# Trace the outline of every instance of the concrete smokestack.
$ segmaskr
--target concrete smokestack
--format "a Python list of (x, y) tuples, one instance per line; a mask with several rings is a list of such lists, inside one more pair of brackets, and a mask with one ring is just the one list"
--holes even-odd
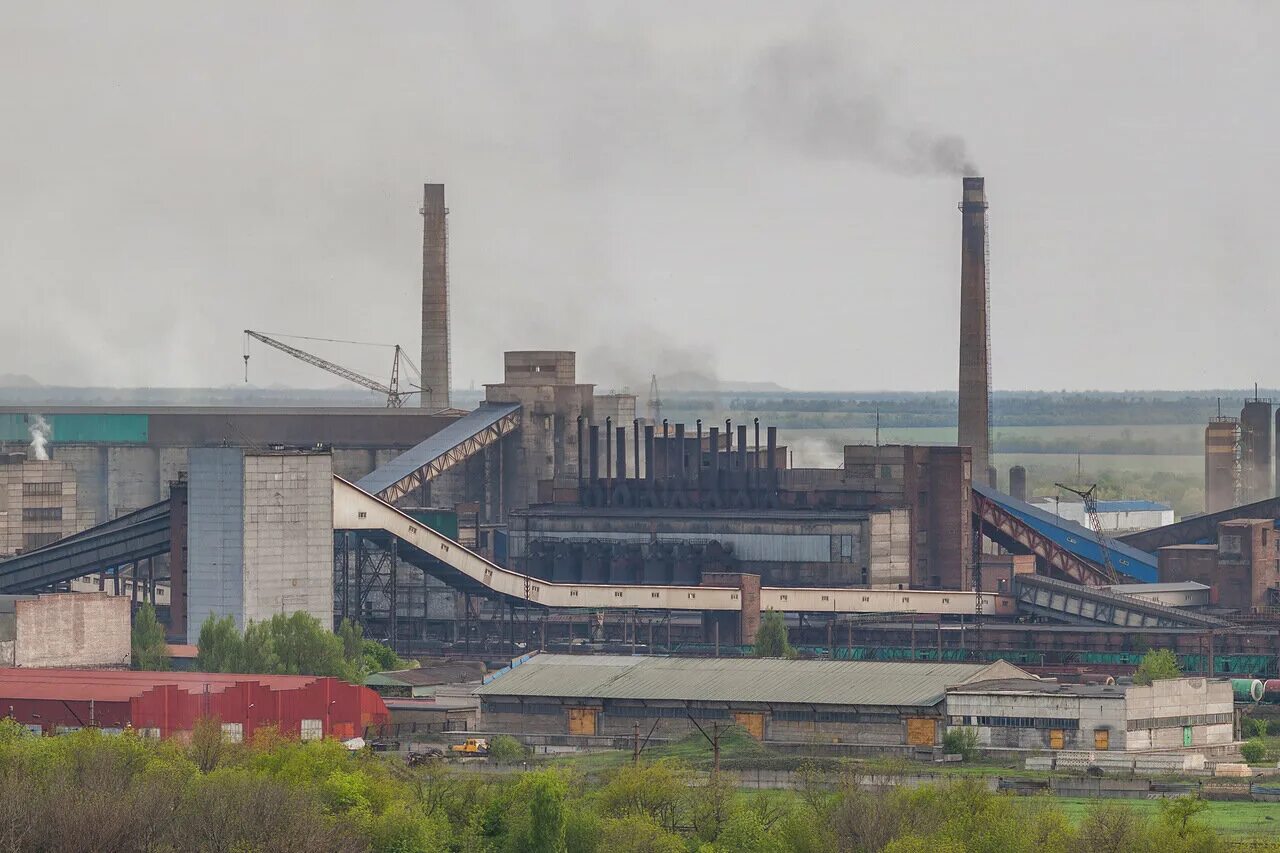
[(987, 206), (983, 177), (964, 177), (963, 194), (959, 207), (962, 213), (962, 256), (959, 367), (959, 398), (958, 445), (972, 447), (972, 465), (976, 480), (988, 469), (990, 456), (990, 361), (988, 299), (986, 215)]
[(446, 209), (443, 184), (424, 184), (424, 203), (420, 211), (424, 219), (423, 244), (422, 342), (421, 363), (423, 389), (420, 398), (421, 406), (433, 411), (450, 407), (450, 384), (451, 378), (449, 325)]

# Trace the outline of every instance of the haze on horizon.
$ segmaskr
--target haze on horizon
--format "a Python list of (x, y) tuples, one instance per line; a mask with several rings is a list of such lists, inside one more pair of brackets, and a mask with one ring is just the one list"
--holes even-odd
[[(959, 173), (976, 166), (990, 194), (993, 382), (1000, 389), (1240, 388), (1270, 376), (1280, 261), (1272, 196), (1280, 178), (1274, 87), (1280, 76), (1280, 9), (1269, 3), (925, 3), (851, 7), (829, 3), (630, 4), (615, 1), (541, 4), (54, 3), (11, 6), (0, 34), (0, 177), (3, 370), (51, 385), (222, 386), (243, 381), (242, 328), (418, 346), (422, 182), (445, 182), (450, 221), (454, 385), (498, 381), (503, 349), (578, 349), (581, 380), (643, 392), (649, 373), (695, 372), (798, 389), (954, 389), (959, 291)], [(334, 387), (334, 378), (256, 346), (250, 376), (256, 386)], [(315, 352), (382, 378), (390, 364), (379, 352), (314, 344)]]

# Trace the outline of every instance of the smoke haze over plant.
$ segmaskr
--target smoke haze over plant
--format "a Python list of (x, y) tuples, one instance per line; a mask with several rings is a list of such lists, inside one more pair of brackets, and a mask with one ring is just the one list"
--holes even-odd
[[(981, 165), (991, 203), (992, 374), (996, 388), (1196, 388), (1271, 384), (1272, 319), (1280, 310), (1280, 244), (1269, 235), (1280, 165), (1273, 87), (1280, 74), (1280, 13), (1273, 4), (1238, 2), (828, 4), (579, 2), (455, 4), (223, 3), (203, 6), (132, 0), (110, 4), (14, 4), (0, 33), (0, 182), (0, 281), (9, 300), (0, 315), (6, 372), (54, 385), (242, 385), (241, 329), (418, 345), (422, 182), (445, 182), (449, 209), (454, 382), (461, 387), (499, 380), (503, 349), (571, 349), (580, 352), (580, 380), (610, 387), (646, 385), (650, 374), (704, 373), (722, 383), (753, 381), (800, 389), (954, 389), (957, 377), (960, 174)], [(266, 351), (251, 365), (253, 384), (334, 387), (339, 379)], [(390, 362), (376, 351), (317, 343), (316, 354), (385, 380)]]

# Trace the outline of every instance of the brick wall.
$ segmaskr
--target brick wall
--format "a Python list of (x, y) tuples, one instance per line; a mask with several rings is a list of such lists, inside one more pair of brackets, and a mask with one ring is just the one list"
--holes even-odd
[(127, 667), (131, 659), (130, 626), (130, 602), (127, 598), (110, 596), (104, 593), (64, 593), (41, 595), (37, 598), (16, 600), (16, 632), (13, 665), (20, 667)]

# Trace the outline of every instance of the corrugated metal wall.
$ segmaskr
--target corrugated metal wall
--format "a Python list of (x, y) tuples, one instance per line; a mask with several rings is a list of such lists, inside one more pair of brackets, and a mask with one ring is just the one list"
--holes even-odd
[(243, 579), (244, 489), (242, 452), (234, 448), (197, 448), (190, 451), (188, 551), (188, 630), (194, 635), (209, 615), (232, 615), (243, 628), (244, 616)]
[[(149, 417), (144, 414), (61, 414), (45, 416), (45, 420), (52, 429), (52, 439), (55, 444), (66, 443), (147, 443), (149, 435)], [(35, 415), (6, 413), (0, 415), (0, 441), (26, 442), (30, 440), (29, 426)]]

